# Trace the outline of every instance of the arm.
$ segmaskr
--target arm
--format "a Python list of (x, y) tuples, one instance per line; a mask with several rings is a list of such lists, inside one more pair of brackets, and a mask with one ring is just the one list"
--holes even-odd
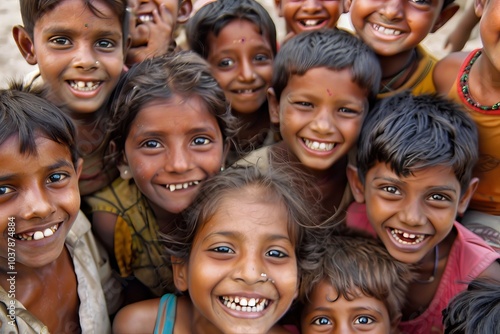
[(499, 281), (500, 281), (500, 262), (499, 264), (500, 259), (498, 259), (494, 262), (479, 275), (478, 277), (483, 278), (493, 279)]
[(154, 332), (160, 299), (156, 298), (128, 305), (121, 309), (114, 318), (112, 331), (117, 334), (150, 333)]
[(454, 30), (450, 33), (445, 41), (444, 48), (450, 47), (450, 51), (454, 52), (462, 50), (465, 45), (469, 39), (472, 29), (476, 26), (480, 19), (475, 13), (474, 2), (475, 1), (471, 1), (469, 6), (465, 8), (463, 13), (456, 25)]
[(101, 211), (97, 211), (92, 214), (92, 229), (104, 246), (106, 250), (115, 263), (114, 239), (115, 228), (117, 220), (118, 215), (108, 212)]
[(449, 55), (439, 61), (435, 66), (433, 73), (433, 80), (436, 88), (436, 92), (443, 95), (448, 95), (449, 92), (452, 86), (455, 81), (461, 66), (468, 54), (467, 52), (457, 52)]

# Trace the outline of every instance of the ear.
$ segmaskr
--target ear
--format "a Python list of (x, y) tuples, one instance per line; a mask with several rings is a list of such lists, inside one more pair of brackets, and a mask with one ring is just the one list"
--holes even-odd
[(479, 183), (479, 179), (475, 177), (470, 181), (469, 185), (460, 199), (458, 205), (457, 211), (458, 215), (463, 215), (467, 208), (472, 197), (472, 196), (476, 190)]
[(365, 202), (364, 191), (364, 186), (359, 177), (357, 167), (351, 164), (348, 164), (346, 171), (350, 187), (355, 200), (359, 203), (363, 203)]
[(187, 22), (193, 10), (192, 1), (190, 0), (184, 0), (180, 3), (179, 7), (177, 19), (177, 23), (179, 24), (183, 24)]
[(269, 113), (271, 122), (275, 124), (279, 124), (280, 119), (279, 118), (279, 102), (272, 87), (270, 87), (267, 92), (268, 102)]
[[(132, 172), (128, 164), (128, 162), (124, 153), (123, 153), (122, 157), (121, 162), (117, 164), (117, 167), (120, 172), (120, 177), (125, 180), (129, 180), (133, 178)], [(110, 144), (110, 152), (114, 152), (116, 149), (115, 143), (112, 141)]]
[(344, 13), (350, 12), (349, 11), (352, 4), (352, 0), (340, 0), (343, 1), (344, 12), (343, 10)]
[(187, 273), (188, 275), (188, 264), (182, 259), (172, 256), (171, 259), (173, 275), (173, 279), (175, 287), (180, 291), (187, 291), (188, 289), (188, 279)]
[(458, 10), (459, 9), (459, 5), (457, 3), (453, 2), (453, 3), (449, 4), (444, 8), (442, 9), (440, 14), (438, 18), (431, 31), (431, 33), (434, 33), (446, 23), (447, 23), (450, 18), (453, 17)]
[(487, 0), (474, 0), (474, 8), (476, 16), (481, 17), (484, 11), (484, 10)]
[(276, 12), (277, 13), (279, 17), (283, 17), (282, 4), (280, 0), (274, 0)]
[(19, 25), (14, 26), (12, 31), (13, 37), (24, 59), (31, 65), (36, 65), (37, 63), (36, 55), (35, 53), (33, 40), (25, 29), (25, 28)]

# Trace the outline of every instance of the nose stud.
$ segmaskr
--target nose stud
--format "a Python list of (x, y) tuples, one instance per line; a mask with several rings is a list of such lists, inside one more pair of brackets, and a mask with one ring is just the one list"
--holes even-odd
[(275, 282), (275, 281), (267, 277), (267, 274), (263, 273), (262, 272), (260, 276), (265, 278), (265, 281), (263, 282), (267, 282), (269, 281), (274, 284)]
[(101, 63), (98, 61), (95, 62), (96, 66), (97, 66)]

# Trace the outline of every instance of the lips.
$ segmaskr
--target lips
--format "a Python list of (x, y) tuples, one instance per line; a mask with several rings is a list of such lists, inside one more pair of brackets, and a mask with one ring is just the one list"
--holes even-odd
[(325, 152), (333, 150), (333, 149), (336, 145), (335, 143), (331, 142), (322, 142), (318, 141), (310, 140), (306, 138), (302, 138), (303, 141), (306, 146), (312, 150), (317, 151)]
[(96, 90), (100, 85), (103, 82), (99, 81), (77, 81), (71, 80), (67, 82), (69, 83), (69, 85), (75, 90), (83, 92), (87, 92)]
[(245, 312), (260, 312), (264, 310), (269, 304), (269, 300), (265, 298), (250, 298), (235, 296), (222, 296), (218, 298), (226, 307), (232, 310), (240, 311)]
[(181, 183), (177, 183), (167, 184), (164, 186), (172, 192), (179, 190), (186, 189), (190, 187), (198, 185), (201, 181), (199, 180), (195, 181), (193, 181)]
[(390, 28), (388, 28), (381, 26), (377, 24), (372, 24), (372, 28), (376, 31), (382, 34), (389, 36), (399, 36), (402, 32), (402, 31)]
[(324, 19), (307, 19), (305, 20), (299, 20), (299, 22), (302, 26), (307, 27), (315, 27), (323, 24), (326, 20)]
[(154, 20), (152, 14), (141, 14), (137, 16), (137, 24), (141, 24), (147, 22), (153, 22)]
[(390, 228), (390, 233), (393, 239), (398, 243), (405, 245), (415, 245), (419, 244), (425, 240), (425, 238), (429, 235), (425, 234), (421, 234), (405, 232), (398, 229), (394, 229)]
[(56, 232), (59, 226), (59, 224), (55, 224), (49, 228), (43, 229), (45, 230), (40, 230), (28, 232), (18, 233), (20, 234), (14, 234), (14, 239), (25, 241), (38, 240), (50, 237), (51, 236)]

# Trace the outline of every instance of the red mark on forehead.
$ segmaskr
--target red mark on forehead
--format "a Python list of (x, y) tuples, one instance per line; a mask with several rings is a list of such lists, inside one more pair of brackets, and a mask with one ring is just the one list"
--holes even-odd
[(329, 96), (333, 96), (332, 95), (331, 91), (327, 88), (326, 90)]

